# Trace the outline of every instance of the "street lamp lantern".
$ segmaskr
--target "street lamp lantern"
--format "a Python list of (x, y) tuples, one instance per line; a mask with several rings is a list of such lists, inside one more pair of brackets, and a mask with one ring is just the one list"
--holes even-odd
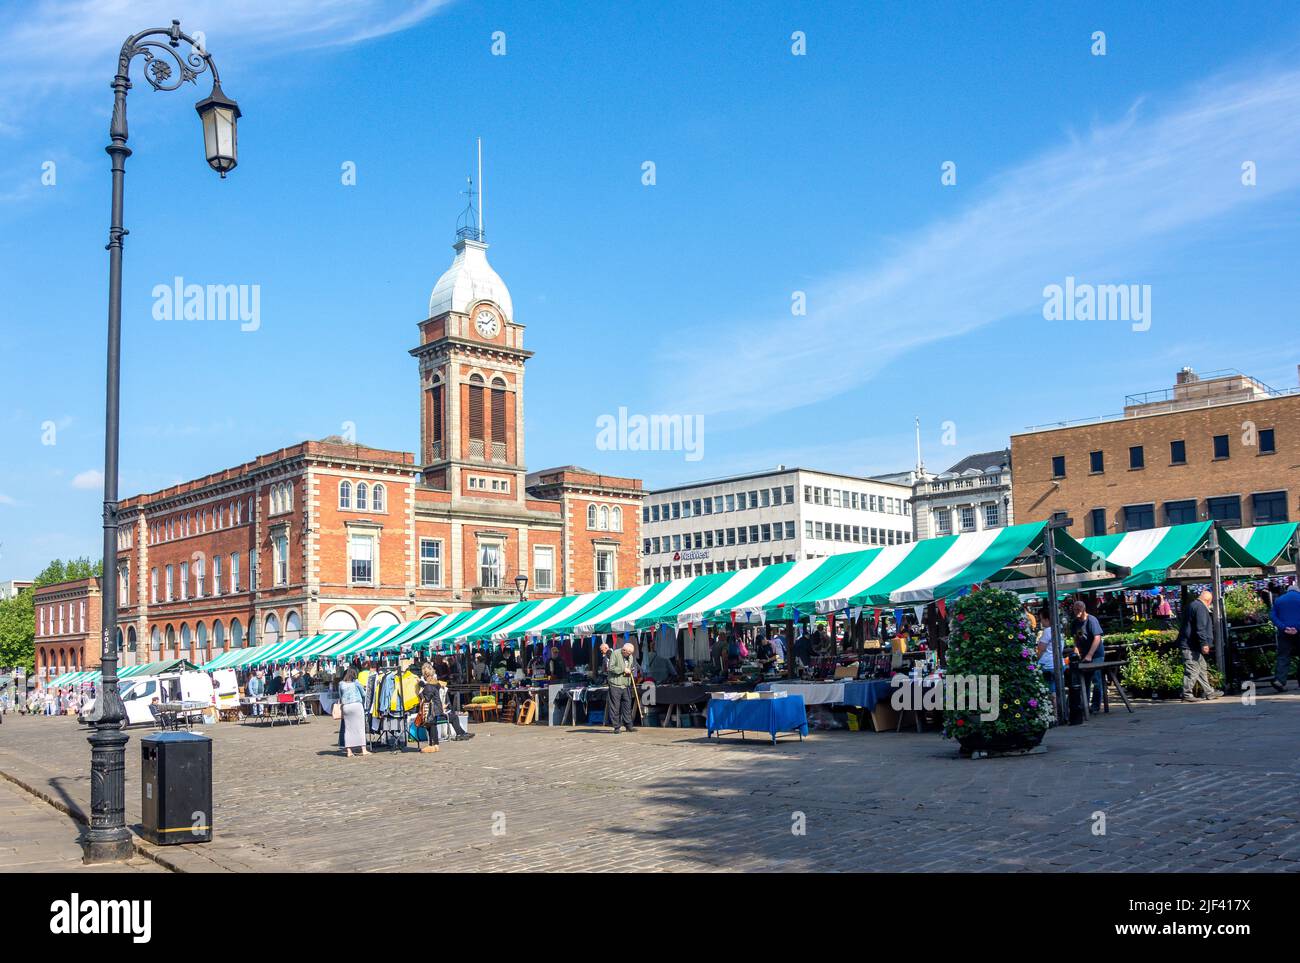
[(519, 574), (514, 579), (517, 592), (521, 601), (526, 600), (526, 592), (530, 578), (525, 574)]
[(206, 159), (209, 164), (222, 178), (237, 165), (237, 121), (241, 114), (238, 104), (225, 95), (218, 81), (214, 81), (210, 96), (194, 105), (202, 121)]

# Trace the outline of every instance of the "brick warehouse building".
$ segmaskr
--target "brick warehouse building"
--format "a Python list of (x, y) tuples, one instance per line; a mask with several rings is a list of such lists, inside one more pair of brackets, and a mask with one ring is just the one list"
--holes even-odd
[(1135, 530), (1216, 518), (1227, 527), (1250, 526), (1300, 518), (1300, 388), (1279, 391), (1238, 372), (1216, 372), (1204, 377), (1184, 368), (1172, 389), (1127, 397), (1123, 414), (1082, 424), (1041, 427), (1011, 436), (1013, 502), (1023, 517), (1035, 520), (1066, 513), (1074, 520), (1070, 532), (1077, 537)]
[(126, 665), (176, 656), (202, 662), (225, 648), (273, 642), (315, 632), (390, 624), (516, 600), (515, 577), (527, 574), (531, 599), (635, 584), (639, 571), (641, 480), (607, 476), (572, 465), (528, 474), (524, 459), (524, 367), (529, 357), (507, 287), (488, 263), (481, 232), (472, 227), (459, 230), (452, 264), (435, 285), (414, 355), (420, 382), (420, 455), (365, 447), (334, 437), (281, 449), (244, 464), (121, 503), (118, 566), (119, 642)]

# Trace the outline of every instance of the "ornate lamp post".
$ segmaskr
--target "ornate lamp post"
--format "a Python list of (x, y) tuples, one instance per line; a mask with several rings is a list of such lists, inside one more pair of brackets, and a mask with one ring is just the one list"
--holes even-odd
[(528, 576), (524, 574), (516, 575), (514, 580), (517, 593), (520, 601), (527, 601), (526, 593), (529, 582)]
[[(122, 242), (127, 232), (123, 226), (124, 163), (131, 151), (127, 146), (126, 96), (130, 88), (129, 67), (136, 56), (144, 57), (146, 81), (156, 90), (175, 90), (209, 70), (213, 79), (212, 95), (195, 105), (202, 122), (207, 162), (223, 177), (237, 165), (236, 123), (241, 111), (221, 90), (217, 67), (199, 41), (183, 33), (175, 19), (169, 28), (152, 28), (129, 37), (121, 48), (117, 73), (113, 80), (114, 102), (108, 147), (112, 173), (112, 207), (108, 249), (110, 256), (106, 395), (106, 425), (103, 520), (102, 651), (102, 681), (93, 733), (88, 737), (92, 748), (91, 822), (83, 842), (85, 863), (103, 862), (129, 858), (133, 846), (124, 820), (125, 710), (118, 690), (116, 634), (117, 625), (118, 477)], [(186, 55), (178, 51), (182, 41), (190, 48)]]

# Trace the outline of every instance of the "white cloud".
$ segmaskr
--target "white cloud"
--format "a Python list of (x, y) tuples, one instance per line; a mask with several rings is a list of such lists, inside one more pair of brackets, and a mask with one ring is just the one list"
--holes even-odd
[(73, 488), (84, 490), (96, 490), (102, 488), (104, 480), (103, 472), (95, 469), (91, 469), (79, 473), (73, 478), (71, 483)]
[(0, 77), (8, 95), (29, 89), (48, 90), (91, 82), (107, 83), (114, 69), (118, 50), (129, 35), (151, 27), (166, 27), (177, 17), (185, 33), (203, 32), (220, 68), (225, 58), (245, 54), (282, 56), (293, 49), (347, 45), (412, 28), (453, 0), (274, 0), (42, 0), (21, 14), (13, 13), (0, 33)]
[(0, 505), (15, 506), (18, 504), (16, 500), (6, 494), (0, 493)]
[[(1300, 71), (1274, 68), (1243, 76), (1213, 78), (1161, 112), (1137, 104), (1127, 115), (1004, 172), (957, 216), (933, 223), (900, 240), (892, 257), (810, 287), (808, 317), (773, 316), (696, 332), (688, 348), (666, 348), (659, 366), (699, 373), (674, 379), (674, 409), (726, 417), (728, 421), (745, 422), (838, 395), (871, 379), (872, 372), (921, 347), (1020, 313), (1041, 310), (1044, 285), (1062, 283), (1067, 275), (1096, 283), (1142, 283), (1138, 275), (1186, 239), (1210, 237), (1210, 221), (1298, 187), (1300, 170)], [(719, 388), (715, 377), (719, 358), (744, 375)], [(793, 392), (772, 389), (787, 382), (791, 371), (817, 371)], [(1241, 164), (1253, 160), (1259, 172), (1257, 188), (1241, 185)]]

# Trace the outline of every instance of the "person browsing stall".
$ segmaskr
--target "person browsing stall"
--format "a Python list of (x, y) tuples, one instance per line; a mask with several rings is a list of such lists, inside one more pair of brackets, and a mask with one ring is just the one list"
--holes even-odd
[(1300, 592), (1294, 584), (1290, 589), (1276, 598), (1270, 609), (1270, 620), (1276, 628), (1277, 653), (1274, 677), (1272, 681), (1273, 688), (1279, 692), (1284, 691), (1290, 671), (1290, 663), (1293, 655), (1300, 655), (1297, 649), (1300, 644)]
[[(626, 728), (628, 732), (634, 732), (632, 701), (634, 697), (632, 692), (635, 648), (631, 642), (627, 642), (619, 649), (609, 654), (607, 671), (609, 684), (607, 709), (615, 734), (619, 733), (621, 728)], [(602, 652), (610, 653), (609, 645), (603, 643)]]

